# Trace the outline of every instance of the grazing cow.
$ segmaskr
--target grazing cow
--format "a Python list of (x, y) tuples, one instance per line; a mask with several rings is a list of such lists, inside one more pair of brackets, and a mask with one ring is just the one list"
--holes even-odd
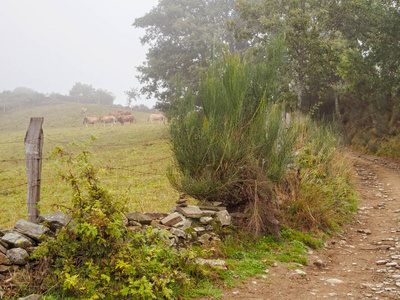
[(121, 113), (116, 113), (110, 112), (109, 115), (110, 116), (118, 117), (120, 114)]
[(99, 121), (100, 120), (96, 117), (85, 117), (83, 121), (83, 123), (87, 128), (87, 124), (93, 124), (93, 125)]
[(161, 122), (165, 123), (166, 119), (166, 117), (160, 114), (150, 114), (149, 119), (151, 123), (156, 122)]
[(124, 125), (125, 122), (129, 122), (131, 123), (136, 122), (136, 121), (133, 115), (121, 115), (117, 116), (117, 121), (121, 123), (121, 125)]
[(99, 122), (105, 123), (104, 124), (105, 127), (106, 125), (106, 123), (111, 123), (111, 126), (115, 125), (116, 120), (114, 116), (103, 116), (99, 118)]
[(83, 107), (81, 109), (81, 114), (86, 116), (87, 108)]
[(132, 115), (132, 112), (130, 111), (118, 111), (118, 114), (121, 115)]

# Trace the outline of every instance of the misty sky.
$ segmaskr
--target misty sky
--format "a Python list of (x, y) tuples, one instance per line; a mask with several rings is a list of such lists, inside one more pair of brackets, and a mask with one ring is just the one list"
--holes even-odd
[[(143, 30), (136, 29), (131, 25), (137, 17), (141, 17), (157, 5), (158, 0), (119, 0), (115, 1), (95, 0), (0, 0), (0, 92), (22, 86), (33, 89), (38, 92), (67, 94), (75, 82), (79, 82), (92, 85), (95, 89), (102, 88), (114, 93), (116, 97), (115, 103), (126, 104), (126, 98), (123, 92), (133, 87), (140, 88), (139, 83), (135, 77), (138, 74), (135, 67), (141, 65), (144, 60), (147, 49), (140, 44), (139, 38), (145, 34)], [(155, 100), (148, 100), (143, 96), (136, 103), (142, 103), (150, 107), (155, 104)]]

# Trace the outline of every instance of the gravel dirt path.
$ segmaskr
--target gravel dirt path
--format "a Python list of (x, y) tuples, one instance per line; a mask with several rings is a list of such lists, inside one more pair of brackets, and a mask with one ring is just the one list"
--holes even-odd
[(400, 164), (393, 160), (364, 155), (353, 154), (353, 162), (355, 170), (359, 196), (359, 208), (352, 223), (347, 225), (342, 235), (337, 235), (327, 242), (324, 248), (312, 251), (308, 255), (308, 266), (299, 266), (298, 270), (293, 269), (294, 264), (279, 263), (269, 268), (269, 272), (259, 277), (251, 279), (232, 289), (224, 291), (222, 299), (226, 300), (231, 299), (251, 300), (262, 299), (339, 299), (400, 299)]

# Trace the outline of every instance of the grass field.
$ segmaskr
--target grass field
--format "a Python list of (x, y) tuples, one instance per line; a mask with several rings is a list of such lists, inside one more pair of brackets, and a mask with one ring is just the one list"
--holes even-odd
[[(42, 213), (49, 213), (60, 209), (56, 205), (67, 205), (71, 197), (70, 188), (63, 182), (56, 178), (57, 170), (54, 165), (54, 161), (47, 159), (49, 153), (56, 145), (65, 146), (74, 141), (88, 141), (92, 134), (98, 138), (90, 147), (96, 160), (100, 160), (105, 171), (101, 176), (101, 182), (117, 197), (128, 196), (128, 211), (157, 212), (168, 212), (173, 206), (178, 194), (169, 184), (165, 174), (167, 167), (170, 163), (172, 154), (168, 142), (168, 126), (163, 124), (151, 124), (147, 120), (149, 113), (137, 112), (132, 112), (137, 120), (135, 124), (116, 125), (112, 127), (99, 124), (83, 126), (83, 117), (81, 113), (82, 104), (72, 103), (65, 103), (21, 109), (1, 116), (0, 121), (0, 227), (11, 227), (21, 218), (27, 219), (27, 206), (26, 202), (27, 188), (26, 178), (24, 138), (29, 125), (30, 117), (44, 117), (43, 129), (44, 133), (44, 142), (40, 209)], [(85, 105), (88, 109), (87, 115), (99, 117), (117, 109), (96, 105)]]

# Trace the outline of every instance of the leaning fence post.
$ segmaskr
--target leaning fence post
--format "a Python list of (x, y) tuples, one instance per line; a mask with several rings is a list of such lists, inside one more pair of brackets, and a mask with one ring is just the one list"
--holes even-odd
[(28, 208), (28, 220), (31, 222), (36, 223), (39, 215), (39, 209), (36, 207), (40, 200), (40, 193), (41, 173), (42, 159), (43, 137), (43, 133), (42, 126), (44, 118), (43, 117), (37, 118), (34, 117), (30, 119), (30, 124), (24, 140), (25, 145), (26, 163), (26, 167), (28, 190), (27, 200)]

